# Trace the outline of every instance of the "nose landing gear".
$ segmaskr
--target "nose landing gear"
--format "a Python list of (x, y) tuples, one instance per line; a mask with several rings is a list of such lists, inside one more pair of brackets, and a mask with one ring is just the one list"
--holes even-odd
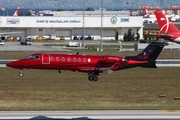
[(25, 76), (24, 75), (22, 71), (19, 73), (20, 78), (21, 77)]

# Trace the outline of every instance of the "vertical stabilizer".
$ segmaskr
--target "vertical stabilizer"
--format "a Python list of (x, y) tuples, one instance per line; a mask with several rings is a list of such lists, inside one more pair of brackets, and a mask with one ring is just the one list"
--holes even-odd
[(161, 11), (155, 11), (154, 13), (156, 17), (158, 24), (158, 25), (160, 29), (161, 34), (175, 33), (180, 31), (179, 30), (179, 29), (169, 20), (165, 14), (166, 13), (164, 13)]
[(146, 6), (144, 6), (144, 10), (146, 14), (147, 18), (150, 14), (150, 13)]
[[(146, 67), (156, 67), (155, 65), (155, 61), (161, 52), (165, 45), (167, 45), (167, 43), (155, 42), (153, 42), (149, 44), (141, 53), (136, 56), (126, 56), (125, 59), (129, 61), (131, 60), (136, 61), (147, 61), (146, 65), (145, 63)], [(144, 64), (140, 65), (143, 66), (143, 65)]]
[(18, 11), (17, 9), (13, 15), (14, 16), (18, 16)]

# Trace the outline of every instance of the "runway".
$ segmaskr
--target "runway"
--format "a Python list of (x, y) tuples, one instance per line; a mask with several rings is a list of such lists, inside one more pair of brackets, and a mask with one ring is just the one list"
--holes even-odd
[(108, 120), (116, 119), (120, 119), (142, 120), (160, 120), (164, 119), (175, 120), (179, 120), (180, 118), (180, 110), (170, 111), (172, 110), (84, 110), (80, 110), (76, 111), (1, 111), (0, 114), (0, 119), (12, 119), (35, 120), (39, 119), (51, 120), (61, 120), (66, 119), (79, 120), (85, 120), (96, 119), (96, 120), (103, 119), (103, 120), (110, 119)]
[[(157, 59), (156, 64), (157, 67), (180, 67), (180, 59)], [(0, 60), (0, 67), (6, 67), (6, 65), (5, 64), (16, 60)]]

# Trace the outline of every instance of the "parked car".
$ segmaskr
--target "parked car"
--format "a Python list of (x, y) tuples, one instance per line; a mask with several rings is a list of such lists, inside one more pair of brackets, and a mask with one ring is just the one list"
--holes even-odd
[(31, 38), (23, 37), (21, 37), (20, 40), (20, 44), (23, 45), (30, 45), (31, 46), (32, 45), (32, 41)]

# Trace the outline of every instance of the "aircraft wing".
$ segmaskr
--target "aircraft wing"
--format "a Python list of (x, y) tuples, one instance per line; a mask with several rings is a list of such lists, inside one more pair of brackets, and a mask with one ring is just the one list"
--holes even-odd
[(86, 71), (93, 71), (97, 70), (101, 71), (110, 70), (112, 68), (110, 67), (100, 67), (102, 68), (98, 67), (99, 68), (84, 68), (79, 70)]
[(82, 70), (82, 68), (79, 70), (87, 73), (91, 72), (90, 73), (94, 71), (94, 72), (98, 72), (98, 73), (102, 72), (108, 74), (112, 73), (113, 72), (112, 67), (100, 67), (96, 68), (83, 68)]

